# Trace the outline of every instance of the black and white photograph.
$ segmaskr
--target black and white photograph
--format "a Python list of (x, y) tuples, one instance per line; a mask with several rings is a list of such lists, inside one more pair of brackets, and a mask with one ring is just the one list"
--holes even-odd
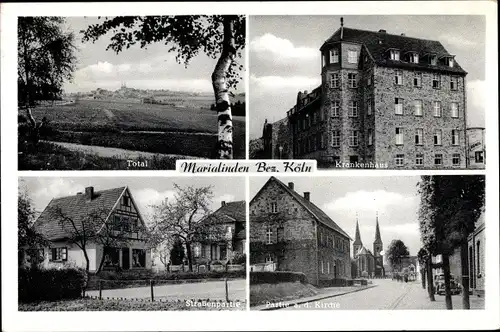
[(18, 287), (19, 311), (47, 311), (202, 310), (246, 310), (246, 219), (245, 184), (244, 178), (222, 179), (165, 178), (73, 177), (27, 177), (19, 179), (18, 209)]
[(486, 16), (406, 15), (286, 16), (249, 16), (249, 50), (250, 72), (249, 84), (250, 142), (249, 153), (251, 159), (316, 159), (319, 168), (352, 169), (461, 169), (485, 167), (485, 95), (488, 88), (485, 82)]
[(250, 310), (392, 310), (407, 309), (430, 310), (463, 309), (485, 309), (485, 177), (481, 175), (425, 176), (404, 177), (273, 177), (255, 177), (250, 180), (251, 199), (249, 204), (250, 274)]
[(246, 155), (244, 58), (245, 36), (245, 16), (201, 15), (183, 16), (54, 17), (18, 17), (18, 170), (156, 170), (175, 169), (175, 161), (179, 159), (244, 159)]

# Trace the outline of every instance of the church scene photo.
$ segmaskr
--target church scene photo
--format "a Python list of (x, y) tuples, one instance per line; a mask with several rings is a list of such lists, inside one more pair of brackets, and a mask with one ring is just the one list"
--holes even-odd
[(484, 255), (485, 242), (484, 203), (485, 177), (481, 175), (449, 176), (361, 177), (253, 177), (250, 182), (249, 224), (250, 236), (250, 310), (341, 309), (484, 309), (485, 285)]

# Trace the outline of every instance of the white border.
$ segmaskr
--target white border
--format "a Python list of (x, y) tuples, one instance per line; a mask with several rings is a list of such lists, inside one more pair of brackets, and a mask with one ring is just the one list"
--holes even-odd
[[(378, 330), (399, 329), (494, 329), (500, 327), (499, 312), (499, 257), (498, 236), (499, 232), (498, 195), (498, 110), (497, 4), (491, 1), (375, 2), (279, 2), (265, 3), (259, 2), (223, 3), (67, 3), (47, 4), (43, 3), (1, 4), (1, 68), (2, 82), (1, 86), (2, 178), (2, 305), (3, 329), (7, 331), (62, 331), (81, 330), (92, 331), (115, 330), (128, 331), (151, 330), (232, 330), (236, 329), (273, 330), (293, 329), (302, 331), (317, 329), (351, 330), (370, 329)], [(193, 14), (234, 14), (265, 15), (272, 14), (319, 15), (406, 15), (441, 15), (445, 14), (464, 15), (485, 15), (487, 19), (486, 84), (489, 88), (486, 113), (487, 171), (455, 171), (351, 170), (330, 173), (316, 172), (320, 176), (395, 176), (425, 174), (487, 174), (487, 198), (486, 221), (489, 235), (486, 245), (486, 267), (488, 276), (486, 282), (486, 309), (477, 311), (363, 311), (267, 312), (111, 312), (17, 313), (17, 294), (16, 252), (13, 248), (16, 243), (16, 207), (17, 176), (161, 176), (189, 176), (166, 171), (151, 171), (17, 172), (16, 130), (16, 85), (11, 83), (16, 80), (16, 16), (21, 15), (95, 16), (131, 15)], [(246, 91), (248, 108), (248, 82), (249, 73), (247, 68)], [(252, 115), (247, 111), (247, 128)], [(227, 176), (227, 174), (210, 174), (206, 176)]]

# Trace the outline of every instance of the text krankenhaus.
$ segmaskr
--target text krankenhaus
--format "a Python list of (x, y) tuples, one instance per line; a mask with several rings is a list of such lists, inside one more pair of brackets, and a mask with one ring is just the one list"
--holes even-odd
[(254, 172), (258, 173), (269, 172), (278, 172), (295, 173), (312, 172), (315, 168), (314, 162), (300, 162), (294, 161), (274, 162), (269, 162), (261, 161), (257, 162), (253, 161), (228, 163), (224, 162), (209, 162), (187, 161), (182, 161), (177, 164), (177, 170), (184, 173), (247, 173)]

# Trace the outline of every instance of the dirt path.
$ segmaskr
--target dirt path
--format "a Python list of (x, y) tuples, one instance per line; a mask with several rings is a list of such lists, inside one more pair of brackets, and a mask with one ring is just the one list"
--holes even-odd
[(42, 141), (66, 148), (73, 151), (77, 151), (89, 154), (94, 154), (101, 157), (116, 157), (124, 159), (151, 158), (155, 156), (163, 157), (167, 158), (184, 159), (204, 159), (199, 157), (182, 155), (176, 154), (164, 154), (147, 152), (139, 151), (129, 150), (118, 148), (98, 146), (94, 146), (71, 143), (64, 142), (46, 141)]

